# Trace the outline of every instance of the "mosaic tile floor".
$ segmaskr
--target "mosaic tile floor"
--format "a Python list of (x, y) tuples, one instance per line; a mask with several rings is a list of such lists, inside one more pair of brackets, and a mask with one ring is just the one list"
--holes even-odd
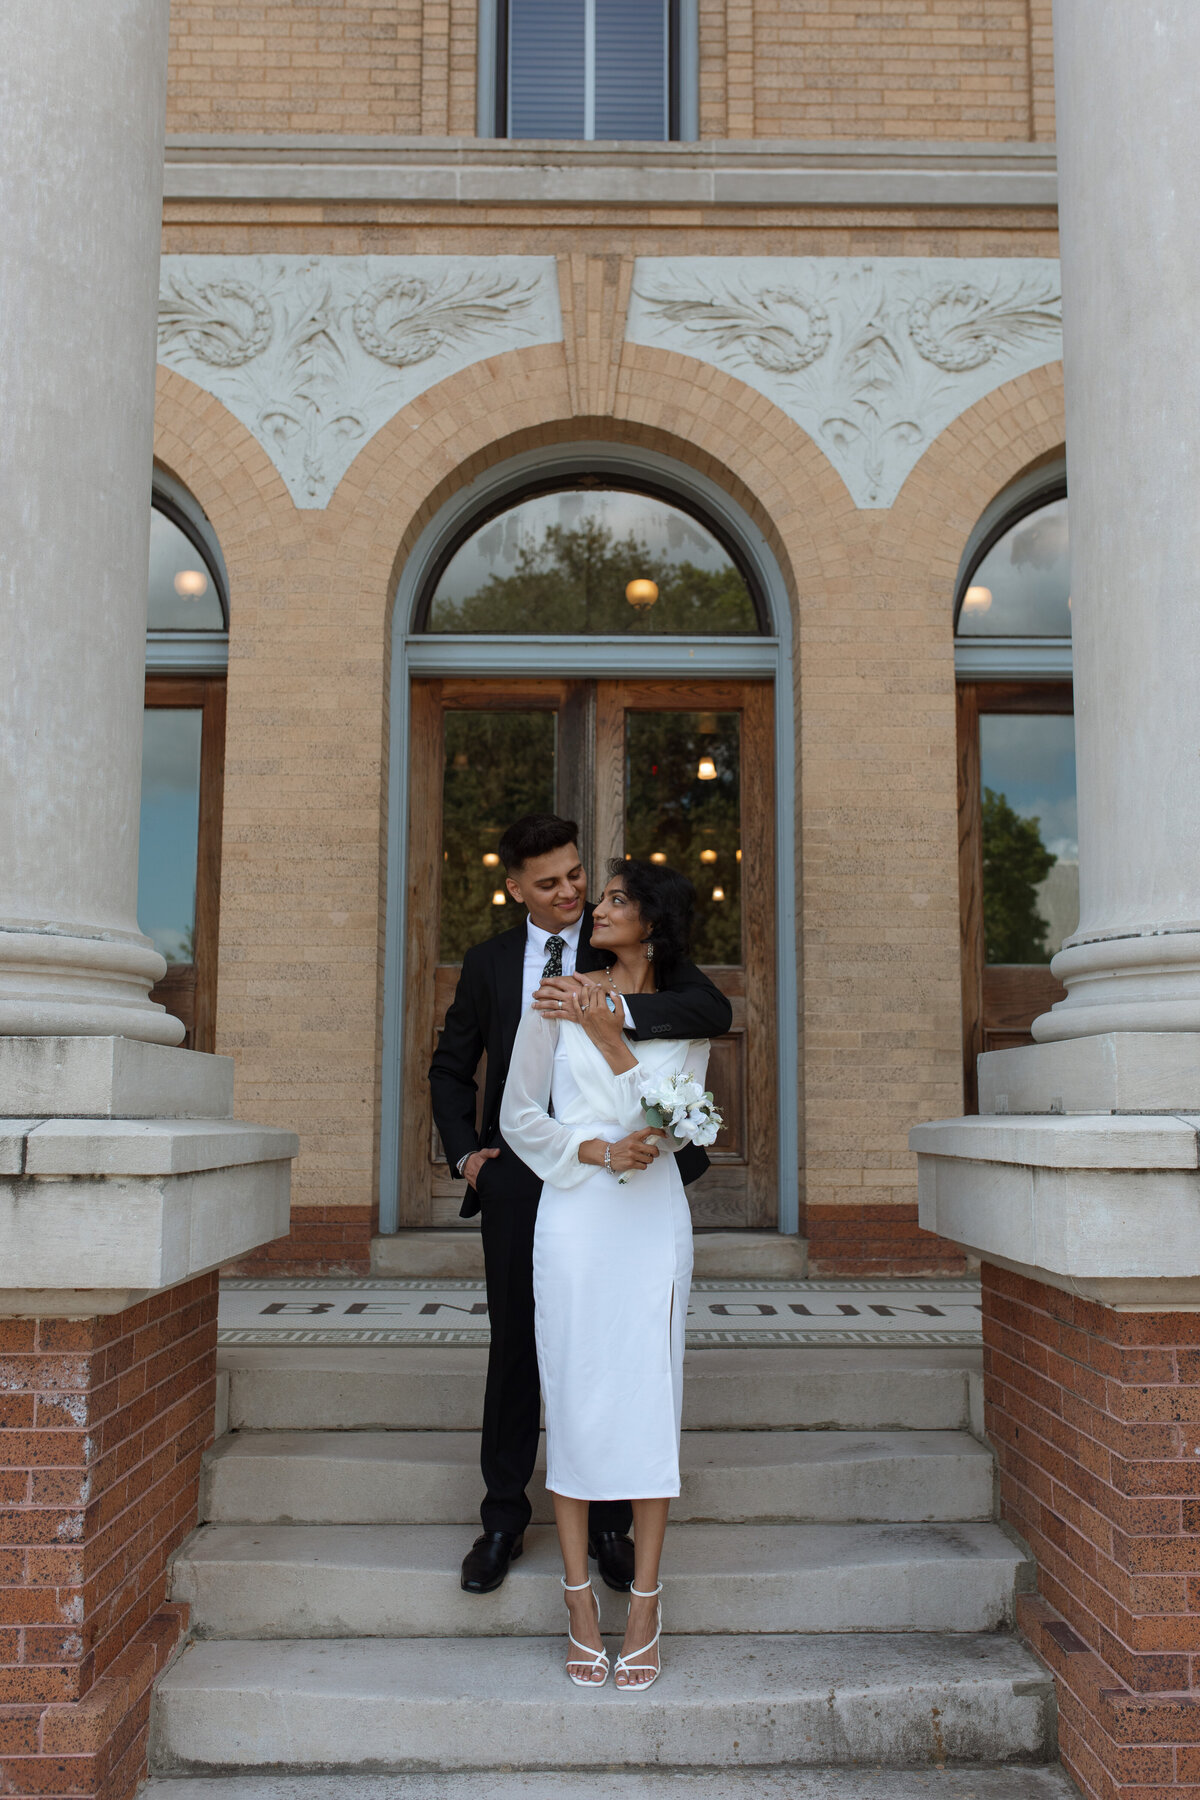
[[(817, 1280), (789, 1283), (765, 1281), (698, 1281), (692, 1288), (686, 1339), (690, 1347), (911, 1344), (972, 1345), (980, 1342), (980, 1286), (971, 1280), (902, 1279), (873, 1281)], [(282, 1345), (329, 1346), (429, 1344), (482, 1346), (488, 1343), (487, 1301), (483, 1284), (473, 1280), (408, 1280), (361, 1278), (262, 1279), (238, 1278), (221, 1282), (219, 1341), (224, 1345)]]

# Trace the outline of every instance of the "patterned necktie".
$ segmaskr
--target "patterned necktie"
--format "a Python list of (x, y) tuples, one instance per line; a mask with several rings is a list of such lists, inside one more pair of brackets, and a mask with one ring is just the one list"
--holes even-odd
[(562, 955), (566, 945), (564, 937), (551, 934), (546, 941), (547, 959), (542, 974), (543, 979), (561, 977), (563, 972), (562, 963)]

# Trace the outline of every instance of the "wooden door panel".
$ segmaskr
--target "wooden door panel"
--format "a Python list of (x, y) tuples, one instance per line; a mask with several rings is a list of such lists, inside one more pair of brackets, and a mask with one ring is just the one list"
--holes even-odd
[(984, 965), (982, 984), (982, 1047), (984, 1051), (1012, 1048), (1033, 1043), (1031, 1025), (1035, 1018), (1066, 997), (1066, 989), (1053, 975), (1048, 965), (994, 965)]

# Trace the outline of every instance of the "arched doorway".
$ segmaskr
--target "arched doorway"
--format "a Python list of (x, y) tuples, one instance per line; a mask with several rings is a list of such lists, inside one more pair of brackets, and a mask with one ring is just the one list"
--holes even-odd
[[(430, 1118), (425, 1072), (466, 944), (517, 922), (495, 859), (495, 839), (513, 815), (545, 807), (578, 819), (592, 882), (611, 855), (659, 855), (687, 870), (700, 895), (695, 952), (734, 1003), (735, 1029), (714, 1054), (730, 1126), (707, 1177), (692, 1194), (700, 1226), (798, 1227), (791, 683), (778, 678), (791, 659), (787, 609), (778, 569), (759, 531), (716, 485), (660, 456), (591, 445), (515, 459), (458, 494), (424, 533), (398, 584), (394, 616), (383, 1113), (381, 1136), (381, 1229), (456, 1224), (461, 1186), (441, 1161)], [(625, 594), (635, 579), (652, 580), (659, 597), (639, 610)]]

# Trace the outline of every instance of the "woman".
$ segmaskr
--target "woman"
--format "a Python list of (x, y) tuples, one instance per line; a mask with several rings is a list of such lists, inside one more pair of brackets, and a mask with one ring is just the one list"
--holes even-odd
[(579, 1686), (603, 1685), (610, 1670), (588, 1572), (587, 1521), (589, 1500), (633, 1498), (635, 1573), (624, 1645), (616, 1664), (616, 1685), (641, 1692), (660, 1672), (659, 1564), (671, 1497), (678, 1495), (683, 1350), (692, 1266), (691, 1222), (685, 1192), (671, 1153), (679, 1144), (646, 1124), (641, 1095), (668, 1074), (691, 1072), (703, 1086), (708, 1042), (658, 1041), (632, 1045), (623, 1034), (617, 996), (651, 991), (685, 955), (695, 891), (677, 871), (642, 861), (615, 861), (590, 925), (592, 945), (612, 957), (606, 979), (580, 977), (559, 1018), (525, 1014), (516, 1037), (501, 1113), (501, 1134), (543, 1181), (533, 1246), (538, 1357), (546, 1417), (548, 1472), (564, 1566), (563, 1584), (569, 1616), (568, 1676)]

